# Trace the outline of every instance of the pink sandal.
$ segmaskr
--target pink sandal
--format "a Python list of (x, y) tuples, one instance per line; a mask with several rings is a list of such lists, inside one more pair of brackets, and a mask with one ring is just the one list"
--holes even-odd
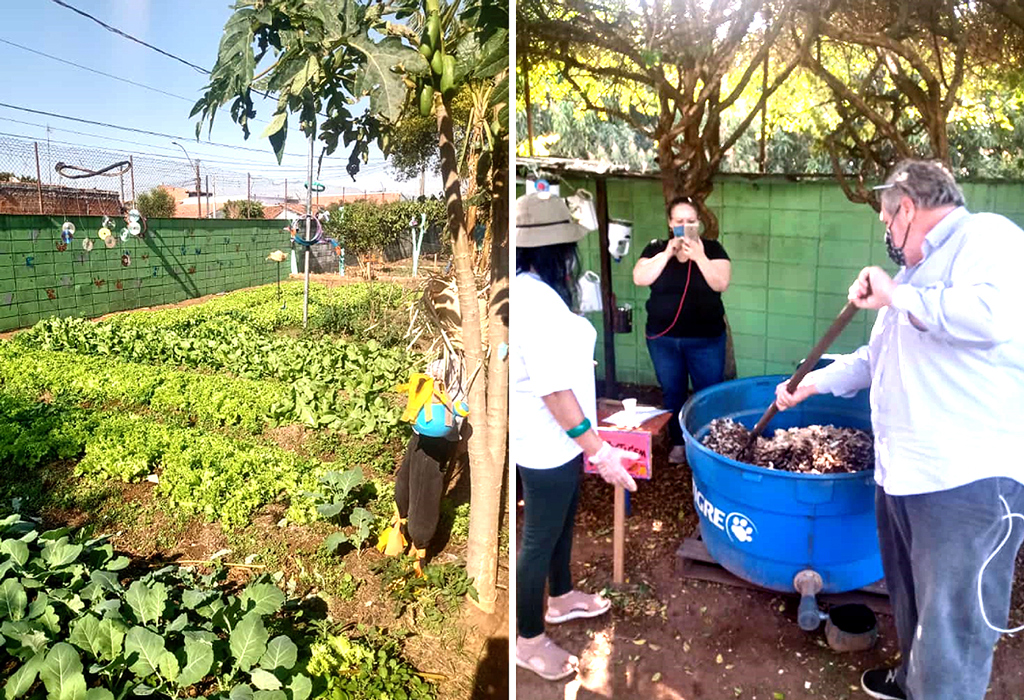
[(560, 680), (577, 673), (579, 661), (577, 657), (557, 646), (545, 633), (537, 637), (529, 639), (518, 637), (516, 644), (516, 666), (532, 671), (545, 680), (554, 681)]
[(608, 612), (611, 606), (611, 602), (597, 594), (588, 594), (575, 590), (558, 597), (548, 599), (548, 608), (545, 618), (545, 623), (556, 624), (575, 619), (596, 617)]

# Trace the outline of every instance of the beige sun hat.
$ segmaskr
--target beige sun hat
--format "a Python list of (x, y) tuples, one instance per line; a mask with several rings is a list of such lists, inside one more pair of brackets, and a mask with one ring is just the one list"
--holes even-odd
[(550, 245), (578, 242), (589, 232), (574, 219), (563, 198), (546, 193), (532, 193), (519, 197), (516, 201), (516, 222), (515, 243), (516, 247), (532, 248)]

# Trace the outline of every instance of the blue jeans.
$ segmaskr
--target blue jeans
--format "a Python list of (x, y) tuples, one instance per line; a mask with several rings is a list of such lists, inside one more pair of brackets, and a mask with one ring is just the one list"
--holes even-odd
[(726, 334), (716, 338), (661, 337), (647, 340), (648, 349), (663, 395), (663, 407), (673, 412), (673, 417), (669, 424), (672, 445), (683, 445), (683, 440), (678, 415), (687, 398), (690, 380), (695, 392), (723, 381), (725, 368)]

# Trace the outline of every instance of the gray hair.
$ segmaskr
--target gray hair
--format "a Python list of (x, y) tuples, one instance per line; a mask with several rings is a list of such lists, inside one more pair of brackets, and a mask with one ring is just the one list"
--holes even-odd
[(949, 169), (939, 161), (913, 160), (908, 159), (897, 164), (886, 180), (886, 184), (879, 187), (881, 191), (881, 204), (886, 213), (892, 213), (898, 206), (903, 196), (909, 197), (918, 208), (926, 210), (934, 209), (949, 205), (961, 206), (965, 204), (964, 196)]

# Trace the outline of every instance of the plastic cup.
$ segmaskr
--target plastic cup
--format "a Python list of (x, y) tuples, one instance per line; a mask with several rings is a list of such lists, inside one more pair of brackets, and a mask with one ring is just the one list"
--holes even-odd
[(627, 398), (622, 400), (622, 404), (625, 411), (631, 416), (636, 414), (637, 402), (637, 398)]

